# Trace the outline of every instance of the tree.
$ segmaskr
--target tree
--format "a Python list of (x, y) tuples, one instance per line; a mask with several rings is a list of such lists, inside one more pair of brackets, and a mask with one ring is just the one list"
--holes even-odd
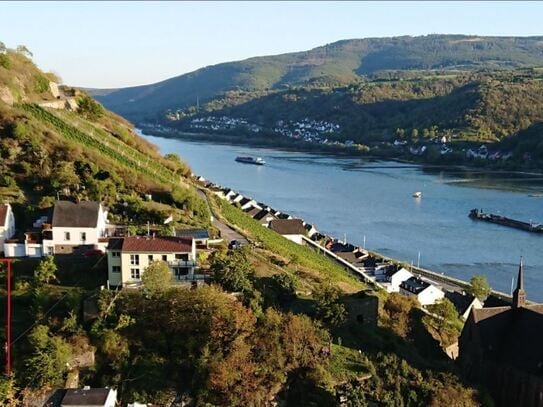
[(296, 291), (298, 284), (298, 280), (295, 275), (290, 273), (285, 272), (281, 273), (275, 274), (272, 278), (277, 285), (279, 289), (279, 295), (284, 298), (292, 298), (296, 296)]
[(58, 163), (51, 175), (51, 184), (55, 189), (70, 188), (75, 187), (79, 185), (80, 180), (75, 171), (73, 163), (65, 161)]
[(167, 290), (171, 285), (172, 274), (167, 263), (163, 261), (154, 261), (146, 268), (141, 278), (144, 286), (146, 290), (153, 295), (161, 293)]
[(316, 302), (316, 314), (317, 318), (332, 327), (338, 327), (346, 320), (346, 309), (344, 305), (341, 301), (341, 291), (336, 287), (329, 283), (320, 285), (314, 294), (314, 298)]
[(235, 250), (226, 255), (218, 254), (214, 256), (211, 266), (211, 270), (213, 273), (214, 280), (226, 290), (237, 292), (249, 292), (253, 290), (252, 282), (251, 281), (254, 271), (252, 264), (248, 260), (243, 250)]
[(57, 266), (53, 256), (48, 256), (42, 259), (35, 270), (34, 275), (34, 280), (40, 284), (46, 284), (53, 280), (57, 280), (55, 274), (57, 271)]
[(411, 132), (411, 140), (416, 141), (418, 138), (418, 129), (414, 128), (413, 128)]
[(84, 94), (78, 98), (78, 112), (82, 115), (91, 120), (95, 120), (101, 118), (105, 114), (105, 110), (103, 106), (88, 95)]
[(456, 327), (461, 324), (460, 320), (459, 315), (454, 305), (451, 301), (446, 298), (443, 298), (436, 303), (428, 307), (429, 311), (437, 316), (436, 323), (436, 327), (440, 330), (445, 329), (449, 327)]
[(468, 288), (468, 292), (481, 301), (487, 298), (491, 291), (488, 281), (486, 277), (482, 275), (475, 275), (470, 280), (470, 285)]
[(61, 383), (64, 375), (69, 366), (68, 362), (72, 359), (72, 348), (62, 337), (51, 335), (48, 327), (44, 325), (37, 325), (31, 332), (29, 336), (29, 342), (33, 349), (32, 355), (27, 361), (28, 374), (35, 379), (31, 384), (34, 387), (39, 388), (48, 385), (54, 386)]
[(33, 56), (32, 52), (24, 45), (18, 45), (16, 49), (17, 53), (21, 54), (29, 58), (32, 58)]

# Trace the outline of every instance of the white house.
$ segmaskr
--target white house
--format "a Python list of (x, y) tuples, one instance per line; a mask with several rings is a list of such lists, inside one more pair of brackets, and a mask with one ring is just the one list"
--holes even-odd
[(415, 297), (422, 306), (432, 305), (445, 296), (444, 292), (441, 289), (427, 281), (417, 277), (412, 277), (400, 283), (400, 294)]
[(445, 298), (449, 299), (453, 304), (458, 312), (459, 316), (466, 321), (471, 312), (471, 309), (479, 309), (483, 308), (483, 303), (476, 297), (468, 293), (464, 292), (451, 291), (447, 291), (445, 294)]
[(110, 238), (107, 250), (109, 284), (113, 286), (141, 286), (141, 278), (148, 266), (155, 261), (163, 261), (167, 263), (172, 273), (172, 280), (176, 282), (197, 281), (204, 282), (204, 276), (195, 274), (196, 262), (196, 247), (195, 240), (191, 237), (157, 237), (131, 236), (133, 237), (115, 238)]
[(6, 239), (9, 239), (15, 235), (15, 219), (10, 203), (5, 203), (0, 205), (0, 251), (5, 252), (4, 244)]
[(117, 391), (112, 389), (104, 388), (86, 388), (80, 389), (67, 389), (64, 395), (60, 407), (116, 407)]
[(395, 292), (400, 292), (400, 284), (414, 276), (413, 274), (403, 267), (398, 270), (394, 270), (392, 269), (386, 272), (385, 282), (384, 285), (388, 293)]
[(74, 203), (69, 201), (57, 201), (54, 206), (51, 224), (43, 224), (43, 251), (44, 255), (52, 255), (62, 253), (70, 253), (75, 246), (88, 245), (92, 245), (96, 248), (105, 249), (107, 244), (104, 239), (106, 237), (107, 217), (107, 213), (99, 202), (89, 201), (82, 201), (78, 203)]
[(296, 243), (301, 244), (303, 243), (303, 236), (305, 236), (305, 229), (303, 225), (303, 221), (300, 219), (274, 219), (269, 223), (269, 228), (280, 234), (284, 237)]

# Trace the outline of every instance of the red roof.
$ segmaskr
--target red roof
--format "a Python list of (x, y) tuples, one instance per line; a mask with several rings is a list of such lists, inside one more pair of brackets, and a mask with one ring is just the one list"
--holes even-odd
[(109, 241), (108, 249), (113, 250), (117, 250), (125, 252), (159, 252), (178, 253), (180, 252), (187, 253), (192, 251), (192, 238), (172, 237), (159, 237), (133, 236), (132, 237), (118, 238), (111, 238)]
[(0, 204), (0, 226), (4, 226), (5, 225), (8, 211), (8, 204)]

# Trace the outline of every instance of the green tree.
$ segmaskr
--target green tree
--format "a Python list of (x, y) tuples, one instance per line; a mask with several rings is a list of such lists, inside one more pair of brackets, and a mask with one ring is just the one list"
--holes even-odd
[(414, 128), (413, 128), (411, 132), (411, 140), (416, 141), (418, 138), (418, 129)]
[(451, 301), (446, 298), (444, 298), (433, 304), (428, 307), (429, 311), (437, 316), (436, 325), (438, 329), (445, 329), (448, 327), (456, 327), (461, 324), (460, 320), (459, 315), (454, 305)]
[(491, 290), (490, 286), (486, 277), (482, 275), (475, 275), (470, 280), (470, 284), (468, 288), (468, 292), (480, 300), (485, 300), (488, 296), (490, 294)]
[(61, 384), (63, 377), (69, 366), (68, 362), (72, 359), (72, 348), (62, 337), (51, 335), (48, 327), (44, 325), (37, 325), (31, 332), (28, 339), (33, 350), (32, 355), (27, 361), (28, 376), (34, 378), (31, 384), (34, 387), (39, 388), (48, 385), (53, 386)]
[(42, 259), (35, 270), (34, 274), (34, 278), (37, 283), (42, 284), (46, 284), (53, 280), (56, 280), (57, 264), (56, 266), (55, 260), (53, 256), (48, 256)]
[(84, 94), (78, 98), (78, 112), (82, 115), (91, 120), (96, 120), (100, 118), (105, 115), (105, 110), (103, 106), (88, 95)]
[(213, 274), (214, 281), (223, 287), (226, 291), (243, 292), (249, 292), (253, 289), (251, 280), (254, 274), (254, 268), (247, 258), (244, 250), (237, 250), (225, 255), (223, 254), (218, 254), (214, 255), (211, 266), (211, 270)]
[(72, 162), (63, 161), (57, 164), (51, 175), (51, 184), (55, 189), (70, 188), (70, 189), (79, 185), (80, 180), (75, 171), (74, 166)]
[(332, 327), (338, 327), (346, 320), (346, 309), (341, 300), (341, 291), (335, 286), (329, 283), (321, 284), (313, 295), (316, 303), (316, 314), (317, 318)]
[(282, 273), (275, 274), (272, 278), (277, 285), (279, 289), (279, 296), (286, 298), (292, 298), (296, 296), (296, 291), (298, 284), (298, 280), (294, 274), (286, 272)]
[(162, 293), (168, 289), (171, 285), (172, 276), (171, 272), (167, 263), (163, 261), (153, 261), (145, 270), (141, 278), (146, 291), (154, 295)]

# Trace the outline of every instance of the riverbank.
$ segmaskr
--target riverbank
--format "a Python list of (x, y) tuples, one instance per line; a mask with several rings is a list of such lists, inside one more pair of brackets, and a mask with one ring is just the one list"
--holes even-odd
[[(321, 236), (320, 240), (338, 242), (345, 246), (352, 246), (353, 250), (360, 250), (375, 259), (377, 263), (390, 264), (408, 268), (413, 275), (425, 278), (429, 281), (438, 284), (447, 291), (465, 292), (470, 286), (469, 282), (420, 267), (406, 264), (400, 260), (388, 257), (378, 252), (359, 247), (346, 241), (342, 241), (332, 236), (319, 234), (317, 226), (309, 223), (310, 229), (315, 229), (315, 233)], [(265, 232), (271, 236), (276, 234), (261, 224), (251, 224), (250, 216), (235, 207), (235, 203), (230, 201), (223, 195), (224, 191), (228, 191), (255, 202), (251, 197), (244, 196), (232, 190), (195, 176), (196, 182), (211, 195), (215, 195), (225, 202), (226, 207), (222, 207), (222, 216), (227, 207), (229, 212), (236, 212), (226, 217), (230, 223), (234, 218), (238, 220), (231, 226), (239, 229), (242, 225), (249, 226), (254, 233), (261, 236), (261, 232)], [(345, 268), (352, 275), (356, 276), (366, 283), (373, 285), (377, 289), (384, 289), (383, 285), (359, 266), (344, 259), (312, 239), (304, 236), (302, 246), (308, 246), (325, 257), (329, 257), (340, 266)], [(511, 301), (511, 296), (505, 293), (493, 289), (490, 294), (495, 300), (509, 302)], [(269, 208), (269, 213), (281, 213), (282, 218), (292, 218), (289, 214), (272, 208), (264, 203), (259, 201), (258, 205), (264, 208)], [(276, 250), (279, 254), (281, 245), (279, 242)], [(287, 241), (290, 246), (295, 246), (292, 242)], [(309, 224), (302, 219), (305, 225)], [(246, 216), (247, 220), (241, 220)]]
[(460, 163), (446, 163), (438, 164), (426, 161), (416, 156), (394, 153), (394, 148), (387, 148), (380, 154), (360, 150), (354, 147), (343, 146), (325, 145), (293, 140), (283, 137), (262, 137), (254, 134), (246, 137), (238, 137), (218, 132), (209, 133), (201, 132), (190, 132), (167, 128), (161, 131), (155, 128), (143, 126), (140, 128), (148, 135), (174, 139), (183, 139), (193, 141), (235, 146), (246, 146), (258, 148), (268, 148), (292, 152), (299, 152), (321, 154), (329, 154), (345, 158), (361, 158), (371, 161), (379, 161), (383, 160), (419, 166), (428, 169), (455, 171), (479, 171), (490, 174), (509, 174), (533, 176), (543, 176), (543, 169), (532, 168), (527, 169), (510, 161), (506, 162), (508, 167), (503, 169), (497, 162), (477, 160), (464, 160)]

